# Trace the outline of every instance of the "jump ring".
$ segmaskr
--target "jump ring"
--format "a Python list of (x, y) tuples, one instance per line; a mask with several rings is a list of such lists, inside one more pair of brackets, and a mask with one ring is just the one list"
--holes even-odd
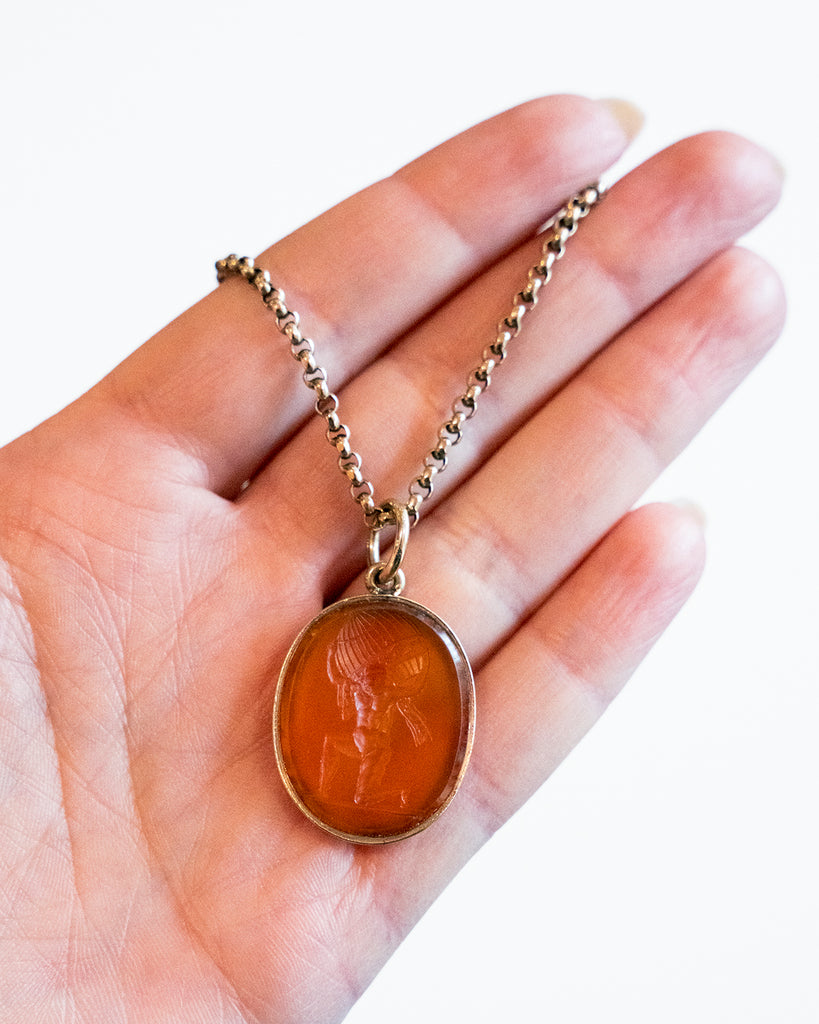
[[(410, 532), (410, 517), (407, 507), (399, 502), (391, 500), (384, 503), (380, 509), (380, 514), (370, 533), (367, 550), (369, 571), (367, 581), (369, 587), (383, 593), (394, 593), (394, 581), (403, 576), (400, 568), (405, 554)], [(382, 561), (380, 551), (380, 531), (390, 525), (394, 525), (396, 529), (392, 549), (388, 557)]]
[(382, 580), (382, 571), (385, 563), (377, 563), (369, 568), (365, 578), (367, 587), (371, 592), (380, 596), (399, 596), (405, 585), (405, 574), (399, 568), (390, 581)]

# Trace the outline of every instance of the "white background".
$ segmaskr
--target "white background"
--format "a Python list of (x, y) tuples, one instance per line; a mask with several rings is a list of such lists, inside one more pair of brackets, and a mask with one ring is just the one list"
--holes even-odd
[(251, 252), (468, 124), (543, 92), (629, 97), (649, 119), (624, 168), (684, 134), (716, 126), (736, 129), (773, 148), (789, 171), (782, 208), (747, 241), (777, 264), (789, 288), (790, 318), (781, 344), (652, 491), (652, 497), (693, 499), (709, 517), (710, 564), (698, 592), (611, 711), (540, 793), (466, 869), (396, 955), (349, 1018), (350, 1024), (507, 1020), (646, 1024), (815, 1023), (819, 1018), (817, 916), (817, 497), (817, 161), (815, 36), (797, 0), (761, 5), (694, 0), (672, 7), (650, 0), (582, 4), (389, 2), (106, 2), (8, 4), (0, 43), (2, 182), (0, 440), (7, 440), (74, 398), (160, 326), (212, 287), (212, 259), (229, 251)]

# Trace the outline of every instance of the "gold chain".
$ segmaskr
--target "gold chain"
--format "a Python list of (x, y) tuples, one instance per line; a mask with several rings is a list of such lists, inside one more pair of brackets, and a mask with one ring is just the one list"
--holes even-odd
[[(492, 371), (506, 358), (509, 343), (518, 335), (524, 315), (537, 304), (539, 288), (550, 280), (554, 263), (564, 255), (566, 240), (574, 234), (581, 219), (585, 217), (602, 196), (600, 186), (596, 184), (587, 187), (571, 198), (545, 227), (540, 259), (529, 271), (525, 285), (514, 297), (511, 311), (498, 325), (495, 340), (483, 350), (480, 364), (470, 373), (465, 390), (453, 403), (451, 416), (440, 427), (435, 444), (425, 459), (423, 471), (409, 484), (409, 497), (404, 506), (412, 526), (417, 520), (421, 503), (432, 494), (434, 477), (447, 467), (449, 450), (461, 440), (464, 423), (475, 414), (479, 396), (490, 386)], [(338, 397), (330, 391), (325, 370), (316, 362), (313, 342), (300, 331), (298, 313), (286, 307), (284, 291), (271, 284), (269, 272), (255, 266), (253, 258), (231, 255), (216, 262), (217, 280), (221, 282), (231, 275), (242, 277), (257, 288), (264, 303), (275, 315), (277, 330), (288, 339), (292, 355), (302, 366), (304, 383), (315, 393), (315, 411), (326, 421), (326, 436), (338, 455), (338, 465), (349, 482), (352, 496), (362, 509), (371, 530), (377, 532), (389, 524), (396, 524), (396, 502), (375, 503), (373, 484), (363, 476), (360, 456), (351, 448), (349, 430), (338, 417)]]

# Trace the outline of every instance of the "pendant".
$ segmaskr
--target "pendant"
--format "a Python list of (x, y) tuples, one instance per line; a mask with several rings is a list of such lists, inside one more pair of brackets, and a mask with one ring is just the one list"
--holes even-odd
[(274, 707), (274, 738), (278, 769), (288, 793), (304, 814), (324, 830), (340, 838), (357, 843), (387, 843), (414, 835), (434, 822), (454, 797), (466, 770), (474, 734), (474, 684), (470, 666), (462, 646), (447, 625), (427, 608), (394, 593), (388, 582), (400, 571), (396, 565), (392, 576), (370, 572), (371, 594), (345, 599), (325, 609), (311, 621), (295, 641), (282, 667)]
[(361, 843), (389, 842), (413, 835), (430, 825), (452, 800), (466, 769), (474, 731), (474, 689), (471, 669), (462, 647), (444, 622), (423, 606), (397, 596), (364, 596), (340, 601), (321, 612), (297, 638), (281, 670), (274, 711), (274, 733), (278, 766), (287, 791), (302, 811), (316, 824), (340, 838)]

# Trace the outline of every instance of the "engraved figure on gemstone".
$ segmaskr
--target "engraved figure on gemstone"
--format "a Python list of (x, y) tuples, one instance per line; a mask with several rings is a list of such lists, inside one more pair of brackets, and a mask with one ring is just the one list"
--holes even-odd
[(432, 737), (415, 703), (425, 684), (429, 663), (426, 641), (420, 636), (407, 636), (400, 623), (391, 624), (392, 615), (363, 613), (343, 625), (328, 652), (327, 669), (329, 682), (334, 686), (341, 720), (347, 727), (325, 737), (320, 766), (320, 791), (325, 797), (342, 795), (337, 792), (351, 766), (356, 780), (349, 797), (356, 806), (375, 806), (386, 800), (405, 807), (409, 794), (407, 790), (385, 791), (383, 787), (387, 768), (392, 758), (395, 729), (406, 728), (416, 749)]

